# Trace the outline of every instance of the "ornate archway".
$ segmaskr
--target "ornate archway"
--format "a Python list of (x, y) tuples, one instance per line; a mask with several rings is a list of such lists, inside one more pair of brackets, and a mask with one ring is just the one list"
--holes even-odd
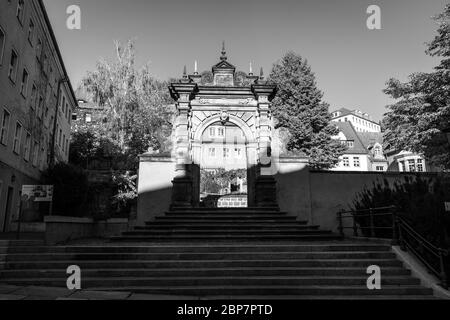
[(173, 188), (172, 207), (195, 207), (199, 205), (199, 188), (201, 157), (201, 140), (203, 132), (214, 123), (227, 121), (237, 126), (243, 131), (247, 141), (246, 148), (248, 175), (248, 206), (277, 206), (276, 201), (275, 182), (274, 178), (260, 169), (270, 165), (272, 136), (274, 130), (270, 104), (276, 92), (276, 86), (267, 83), (262, 74), (258, 77), (250, 73), (247, 77), (249, 86), (235, 86), (235, 67), (227, 61), (226, 53), (224, 48), (219, 62), (212, 68), (214, 83), (203, 86), (201, 77), (197, 72), (188, 76), (185, 70), (181, 80), (169, 87), (171, 95), (176, 102), (177, 116), (175, 127), (176, 176), (173, 182)]

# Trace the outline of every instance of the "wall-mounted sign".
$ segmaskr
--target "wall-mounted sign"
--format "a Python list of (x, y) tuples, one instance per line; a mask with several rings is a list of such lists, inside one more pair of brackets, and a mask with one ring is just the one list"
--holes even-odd
[(450, 202), (445, 202), (445, 210), (448, 212), (450, 212)]
[(22, 195), (25, 199), (26, 196), (28, 200), (31, 200), (37, 202), (52, 202), (53, 198), (53, 194), (54, 186), (50, 185), (23, 185), (22, 188)]

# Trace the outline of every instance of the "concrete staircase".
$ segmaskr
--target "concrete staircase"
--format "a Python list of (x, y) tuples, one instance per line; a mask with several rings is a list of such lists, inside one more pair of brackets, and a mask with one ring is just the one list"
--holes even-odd
[[(4, 270), (0, 270), (0, 282), (17, 285), (32, 285), (65, 287), (67, 278), (66, 267), (77, 264), (82, 270), (82, 288), (86, 289), (214, 298), (293, 298), (318, 299), (324, 298), (355, 299), (398, 299), (432, 298), (432, 291), (421, 286), (419, 280), (412, 277), (410, 271), (405, 269), (388, 245), (372, 243), (359, 243), (344, 241), (330, 232), (321, 230), (316, 226), (310, 226), (275, 210), (258, 210), (252, 209), (226, 210), (177, 210), (169, 213), (144, 226), (125, 233), (111, 242), (99, 245), (47, 246), (11, 246), (0, 254), (4, 259)], [(366, 283), (368, 276), (365, 271), (371, 265), (379, 265), (382, 271), (382, 290), (367, 290)]]

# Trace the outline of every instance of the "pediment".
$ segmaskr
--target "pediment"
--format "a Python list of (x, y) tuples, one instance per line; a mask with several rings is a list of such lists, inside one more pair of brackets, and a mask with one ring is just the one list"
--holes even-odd
[(213, 67), (213, 70), (235, 70), (236, 68), (235, 66), (228, 62), (229, 61), (223, 60), (225, 61), (221, 61)]

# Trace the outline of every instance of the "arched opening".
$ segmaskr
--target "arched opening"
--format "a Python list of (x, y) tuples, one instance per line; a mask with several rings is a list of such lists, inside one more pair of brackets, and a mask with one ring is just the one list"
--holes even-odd
[(218, 207), (222, 208), (231, 207), (248, 207), (248, 179), (247, 175), (248, 169), (248, 142), (245, 133), (239, 126), (232, 122), (228, 121), (218, 121), (209, 124), (203, 132), (200, 141), (200, 155), (199, 159), (200, 175), (200, 185), (199, 192), (200, 206), (205, 207)]

